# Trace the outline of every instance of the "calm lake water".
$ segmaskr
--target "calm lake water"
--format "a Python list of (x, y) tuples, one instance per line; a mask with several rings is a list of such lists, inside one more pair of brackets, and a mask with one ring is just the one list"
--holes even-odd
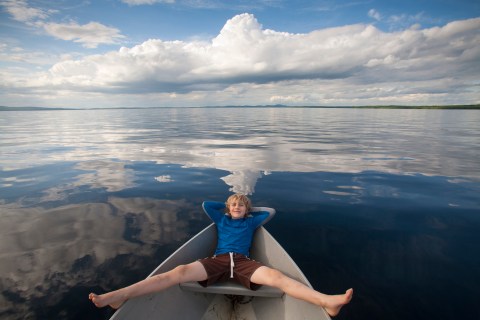
[(204, 199), (224, 201), (233, 191), (251, 194), (254, 205), (276, 207), (277, 215), (266, 227), (295, 260), (316, 289), (328, 293), (339, 293), (350, 287), (355, 289), (354, 301), (336, 319), (479, 319), (480, 247), (480, 111), (281, 108), (169, 108), (163, 109), (7, 112), (0, 112), (0, 319), (108, 319), (111, 311), (95, 309), (88, 300), (87, 293), (110, 291), (144, 278), (165, 258), (210, 222), (200, 207)]

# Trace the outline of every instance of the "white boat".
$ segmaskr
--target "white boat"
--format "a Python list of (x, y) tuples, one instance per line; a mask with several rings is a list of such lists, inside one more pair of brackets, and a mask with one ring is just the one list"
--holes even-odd
[[(197, 319), (208, 320), (218, 319), (223, 320), (237, 320), (241, 319), (256, 320), (306, 319), (313, 320), (331, 319), (324, 309), (304, 301), (293, 298), (273, 287), (263, 286), (254, 292), (234, 282), (227, 281), (204, 288), (195, 282), (183, 283), (169, 288), (163, 291), (128, 300), (114, 314), (110, 320), (145, 320), (156, 319), (193, 320)], [(293, 260), (275, 239), (268, 233), (264, 227), (259, 227), (255, 233), (250, 253), (251, 258), (273, 267), (281, 271), (285, 274), (311, 287), (309, 282)], [(205, 257), (212, 256), (216, 245), (216, 225), (211, 224), (178, 249), (152, 272), (148, 277), (168, 271), (181, 264), (186, 264)], [(274, 210), (269, 208), (253, 208), (259, 210)]]

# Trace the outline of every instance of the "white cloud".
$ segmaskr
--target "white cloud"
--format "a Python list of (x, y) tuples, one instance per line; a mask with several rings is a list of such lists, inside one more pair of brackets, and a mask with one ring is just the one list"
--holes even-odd
[[(318, 30), (303, 34), (294, 34), (264, 29), (252, 14), (241, 14), (229, 20), (217, 36), (210, 41), (166, 41), (152, 39), (130, 48), (124, 47), (119, 50), (56, 63), (48, 72), (26, 79), (9, 79), (11, 87), (26, 87), (31, 91), (37, 89), (68, 92), (84, 98), (90, 91), (92, 95), (107, 94), (107, 101), (117, 94), (120, 100), (125, 100), (126, 95), (133, 95), (128, 100), (134, 101), (136, 93), (147, 103), (157, 105), (162, 102), (183, 104), (194, 101), (201, 105), (224, 104), (300, 103), (305, 104), (362, 104), (415, 102), (422, 103), (460, 99), (459, 103), (478, 101), (478, 82), (480, 51), (479, 18), (453, 22), (444, 26), (427, 29), (412, 28), (394, 32), (383, 32), (371, 25), (354, 25)], [(88, 36), (87, 28), (73, 25), (71, 29), (58, 28), (55, 32), (69, 40), (84, 41), (84, 45), (96, 45)], [(114, 30), (105, 29), (105, 41), (120, 34)]]
[(282, 104), (286, 103), (289, 104), (302, 104), (303, 102), (307, 102), (309, 101), (308, 97), (307, 97), (303, 95), (272, 95), (269, 100), (271, 103)]
[(51, 23), (44, 24), (43, 26), (47, 33), (57, 38), (64, 40), (69, 40), (80, 43), (85, 47), (90, 48), (95, 48), (100, 44), (112, 44), (117, 43), (118, 40), (124, 38), (118, 29), (106, 26), (96, 22), (90, 22), (84, 25), (80, 25), (74, 21), (67, 24)]
[(368, 16), (373, 19), (384, 24), (391, 30), (401, 30), (409, 28), (412, 29), (419, 29), (422, 23), (431, 24), (435, 25), (441, 23), (437, 20), (426, 16), (424, 12), (420, 12), (414, 15), (405, 13), (388, 16), (383, 15), (376, 9), (373, 8), (368, 11)]
[(49, 67), (53, 64), (59, 62), (59, 57), (55, 55), (44, 53), (46, 52), (32, 51), (27, 51), (20, 47), (10, 46), (6, 44), (0, 44), (0, 61), (18, 63), (25, 63), (30, 65), (45, 66)]
[(77, 22), (63, 23), (57, 23), (48, 21), (52, 14), (57, 13), (57, 10), (47, 10), (39, 8), (30, 7), (26, 0), (7, 0), (0, 3), (11, 16), (15, 20), (36, 28), (43, 29), (48, 34), (62, 40), (74, 41), (87, 48), (95, 48), (100, 44), (115, 44), (121, 39), (125, 38), (118, 29), (106, 26), (97, 22), (90, 22), (81, 26)]
[(390, 26), (390, 28), (395, 29), (399, 29), (406, 28), (413, 25), (420, 24), (420, 22), (424, 20), (428, 20), (428, 19), (424, 17), (424, 13), (422, 12), (415, 15), (409, 15), (405, 14), (393, 15), (387, 18), (386, 21)]
[[(395, 69), (406, 69), (413, 72), (424, 68), (425, 64), (446, 65), (445, 58), (460, 58), (462, 53), (477, 47), (475, 43), (480, 37), (475, 31), (480, 27), (480, 18), (452, 23), (444, 27), (422, 30), (406, 30), (398, 33), (384, 33), (370, 25), (356, 25), (315, 31), (308, 34), (293, 34), (264, 30), (252, 15), (243, 14), (228, 21), (218, 36), (208, 43), (173, 41), (149, 40), (132, 48), (123, 48), (116, 52), (87, 57), (83, 60), (62, 62), (54, 66), (51, 70), (52, 77), (66, 80), (72, 76), (88, 76), (93, 83), (130, 86), (134, 89), (135, 84), (148, 82), (157, 84), (150, 90), (161, 91), (163, 86), (170, 90), (169, 85), (180, 91), (188, 90), (188, 86), (205, 83), (214, 84), (244, 82), (262, 83), (266, 82), (314, 78), (323, 79), (346, 78), (351, 77), (380, 60)], [(404, 77), (406, 73), (399, 73), (398, 76)], [(84, 72), (83, 68), (90, 71)]]
[(43, 20), (49, 17), (49, 15), (54, 12), (52, 11), (29, 7), (26, 0), (4, 0), (0, 4), (4, 6), (6, 11), (17, 21), (23, 22), (29, 24), (38, 20)]
[(374, 9), (370, 9), (368, 13), (368, 16), (374, 19), (379, 21), (381, 20), (381, 16), (379, 12), (378, 11)]

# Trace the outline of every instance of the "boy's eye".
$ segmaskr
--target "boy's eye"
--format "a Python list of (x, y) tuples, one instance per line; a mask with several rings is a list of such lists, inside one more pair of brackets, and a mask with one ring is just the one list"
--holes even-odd
[(242, 206), (243, 208), (244, 204), (242, 203), (232, 203), (229, 205), (234, 206)]

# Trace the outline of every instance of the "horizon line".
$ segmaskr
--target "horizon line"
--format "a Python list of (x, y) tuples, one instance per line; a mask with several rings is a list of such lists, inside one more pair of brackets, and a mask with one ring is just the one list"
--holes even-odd
[(143, 107), (106, 107), (84, 108), (52, 107), (44, 107), (30, 106), (18, 107), (0, 106), (0, 111), (66, 111), (89, 110), (104, 110), (139, 109), (158, 109), (167, 108), (169, 109), (176, 108), (180, 109), (185, 108), (326, 108), (330, 109), (339, 108), (353, 108), (376, 109), (382, 108), (387, 109), (480, 109), (480, 104), (471, 104), (427, 105), (370, 105), (348, 106), (306, 105), (288, 105), (277, 104), (273, 105), (242, 105), (196, 106), (187, 106), (183, 107), (165, 106)]

